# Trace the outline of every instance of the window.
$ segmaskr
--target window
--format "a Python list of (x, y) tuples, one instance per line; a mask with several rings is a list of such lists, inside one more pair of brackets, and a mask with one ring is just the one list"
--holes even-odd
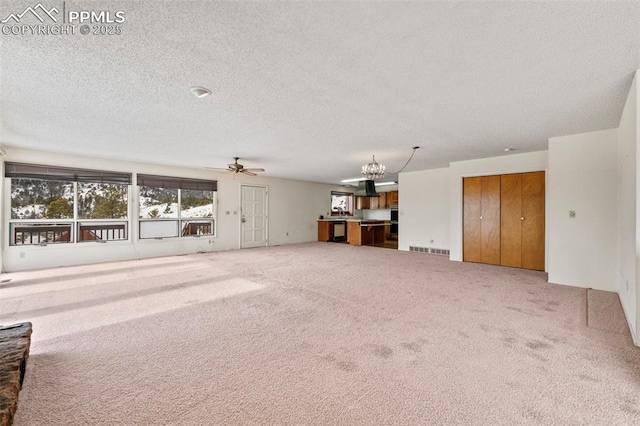
[(331, 216), (348, 215), (353, 215), (353, 193), (333, 191), (331, 193)]
[(214, 218), (214, 195), (217, 189), (217, 181), (212, 181), (138, 174), (139, 198), (140, 238), (155, 238), (215, 235)]
[(131, 180), (131, 174), (14, 163), (6, 163), (5, 176), (11, 180), (11, 200), (10, 245), (41, 245), (96, 241), (127, 240), (128, 190)]
[(73, 183), (58, 181), (51, 181), (36, 179), (28, 179), (16, 178), (11, 180), (11, 219), (73, 219), (74, 215), (74, 187)]
[(83, 219), (120, 219), (127, 218), (128, 208), (128, 190), (127, 186), (116, 184), (94, 183), (78, 183), (78, 216)]

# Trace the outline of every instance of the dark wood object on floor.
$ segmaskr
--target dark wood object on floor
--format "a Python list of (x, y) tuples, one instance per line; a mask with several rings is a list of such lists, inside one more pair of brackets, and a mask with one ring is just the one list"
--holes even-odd
[(464, 178), (463, 183), (463, 259), (467, 261), (538, 270), (545, 270), (545, 172), (512, 174)]
[(7, 426), (12, 424), (17, 407), (18, 399), (18, 395), (23, 383), (27, 359), (29, 354), (30, 340), (32, 329), (32, 324), (27, 322), (13, 325), (0, 327), (0, 426)]

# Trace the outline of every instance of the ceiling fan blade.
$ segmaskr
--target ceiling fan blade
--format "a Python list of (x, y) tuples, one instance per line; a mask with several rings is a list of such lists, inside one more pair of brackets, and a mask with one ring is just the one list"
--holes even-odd
[(228, 171), (234, 173), (242, 173), (251, 176), (256, 176), (256, 172), (264, 172), (265, 170), (261, 168), (244, 168), (243, 164), (238, 163), (239, 157), (234, 157), (235, 163), (228, 163), (228, 168), (223, 168), (205, 167), (206, 169), (222, 171)]

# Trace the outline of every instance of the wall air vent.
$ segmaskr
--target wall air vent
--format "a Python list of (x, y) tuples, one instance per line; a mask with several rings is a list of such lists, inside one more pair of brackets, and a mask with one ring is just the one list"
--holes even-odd
[(449, 256), (450, 254), (450, 250), (448, 249), (433, 248), (427, 247), (421, 247), (411, 246), (409, 247), (410, 251), (426, 253), (430, 254), (443, 255)]

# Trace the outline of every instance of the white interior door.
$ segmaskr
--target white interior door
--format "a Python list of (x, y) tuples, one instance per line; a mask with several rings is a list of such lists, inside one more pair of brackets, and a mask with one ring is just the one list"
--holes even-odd
[(268, 239), (268, 218), (267, 214), (268, 208), (268, 193), (266, 187), (242, 185), (241, 190), (242, 213), (241, 220), (241, 248), (262, 247), (267, 245)]

